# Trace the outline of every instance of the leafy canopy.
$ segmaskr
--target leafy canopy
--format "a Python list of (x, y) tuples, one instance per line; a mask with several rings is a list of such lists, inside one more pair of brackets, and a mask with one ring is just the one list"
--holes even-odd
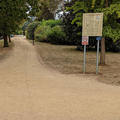
[(104, 37), (108, 37), (113, 39), (115, 41), (120, 39), (120, 29), (119, 31), (120, 25), (120, 1), (116, 0), (98, 0), (100, 1), (96, 0), (79, 0), (75, 1), (73, 0), (74, 2), (73, 6), (72, 7), (68, 7), (67, 10), (67, 11), (71, 11), (72, 9), (72, 12), (75, 16), (73, 20), (72, 19), (72, 24), (76, 24), (79, 26), (77, 27), (82, 27), (82, 19), (83, 13), (93, 13), (100, 12), (104, 13), (104, 24), (103, 35)]
[[(16, 31), (15, 30), (19, 27), (19, 25), (23, 19), (26, 19), (28, 15), (32, 15), (36, 12), (37, 8), (37, 6), (38, 0), (13, 0), (15, 1), (11, 0), (2, 0), (0, 3), (0, 33), (4, 35), (4, 34), (7, 35), (8, 35), (12, 33)], [(29, 10), (29, 14), (27, 13)]]
[(36, 11), (36, 15), (39, 21), (40, 20), (45, 19), (46, 20), (50, 19), (54, 19), (56, 11), (56, 10), (58, 7), (58, 5), (64, 0), (39, 0), (39, 2), (38, 7), (39, 5), (38, 9), (39, 8), (37, 12)]

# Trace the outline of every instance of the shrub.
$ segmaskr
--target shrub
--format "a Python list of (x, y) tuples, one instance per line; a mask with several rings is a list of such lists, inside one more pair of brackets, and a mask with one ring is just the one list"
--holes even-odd
[(40, 23), (43, 25), (44, 25), (52, 27), (59, 25), (62, 25), (62, 21), (60, 20), (44, 20)]
[(51, 28), (50, 26), (40, 25), (36, 28), (34, 35), (35, 33), (35, 40), (41, 42), (48, 42), (48, 34), (50, 34)]
[(26, 34), (27, 39), (33, 40), (34, 38), (34, 32), (36, 28), (40, 23), (41, 22), (32, 22), (32, 23), (28, 25), (27, 30), (27, 36)]
[(27, 21), (23, 24), (22, 29), (24, 31), (25, 31), (30, 23), (31, 23), (31, 21)]
[(81, 41), (82, 31), (82, 27), (78, 27), (77, 24), (73, 23), (75, 24), (71, 24), (74, 18), (75, 18), (75, 14), (74, 14), (72, 9), (67, 9), (70, 7), (74, 5), (75, 1), (76, 0), (72, 0), (69, 2), (65, 2), (65, 4), (64, 4), (66, 11), (65, 9), (63, 16), (62, 14), (63, 26), (64, 31), (66, 34), (66, 38), (67, 44), (74, 45), (81, 45)]
[(62, 27), (57, 25), (58, 26), (56, 26), (52, 28), (51, 29), (51, 30), (48, 35), (48, 41), (54, 44), (66, 44), (65, 38), (66, 36), (64, 32), (63, 31)]
[(30, 19), (29, 21), (27, 21), (23, 24), (22, 28), (23, 32), (23, 35), (27, 35), (25, 33), (29, 24), (31, 23)]
[(65, 37), (66, 36), (64, 32), (63, 31), (62, 27), (60, 26), (51, 27), (49, 26), (44, 25), (40, 25), (36, 28), (35, 33), (35, 40), (39, 41), (40, 42), (49, 42), (55, 44), (66, 44)]

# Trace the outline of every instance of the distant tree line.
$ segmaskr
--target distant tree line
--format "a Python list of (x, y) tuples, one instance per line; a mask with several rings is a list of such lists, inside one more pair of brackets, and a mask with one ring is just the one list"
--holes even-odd
[(4, 47), (8, 47), (9, 46), (8, 41), (8, 35), (10, 39), (10, 34), (12, 34), (16, 32), (19, 28), (19, 25), (21, 25), (21, 21), (22, 22), (26, 19), (28, 19), (28, 16), (37, 16), (35, 17), (39, 20), (46, 19), (54, 19), (55, 9), (56, 11), (57, 6), (60, 2), (62, 0), (12, 0), (14, 1), (8, 0), (3, 0), (1, 1), (0, 2), (0, 35), (3, 36), (4, 40)]

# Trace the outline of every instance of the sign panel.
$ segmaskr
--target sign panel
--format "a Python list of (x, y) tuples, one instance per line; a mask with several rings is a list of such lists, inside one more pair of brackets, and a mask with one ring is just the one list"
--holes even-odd
[(103, 22), (103, 13), (84, 13), (83, 16), (83, 25), (82, 36), (102, 36)]
[(82, 39), (82, 45), (88, 45), (89, 43), (89, 37), (87, 36), (83, 36)]
[(96, 40), (101, 40), (103, 38), (101, 37), (96, 37)]

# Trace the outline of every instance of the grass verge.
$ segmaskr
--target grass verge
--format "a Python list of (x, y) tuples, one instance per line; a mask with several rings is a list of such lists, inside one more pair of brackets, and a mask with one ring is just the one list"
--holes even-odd
[[(37, 43), (36, 48), (37, 46), (37, 50), (40, 56), (44, 62), (46, 64), (54, 69), (55, 69), (60, 72), (64, 74), (78, 74), (82, 73), (83, 61), (83, 52), (78, 51), (76, 50), (76, 46), (69, 46), (57, 45), (53, 45), (45, 43)], [(106, 61), (107, 65), (105, 66), (101, 66), (99, 67), (100, 73), (98, 76), (98, 81), (104, 82), (104, 83), (116, 85), (120, 85), (120, 54), (118, 53), (107, 53), (106, 56)], [(96, 52), (87, 52), (87, 60), (86, 69), (88, 74), (95, 74), (96, 68)]]

